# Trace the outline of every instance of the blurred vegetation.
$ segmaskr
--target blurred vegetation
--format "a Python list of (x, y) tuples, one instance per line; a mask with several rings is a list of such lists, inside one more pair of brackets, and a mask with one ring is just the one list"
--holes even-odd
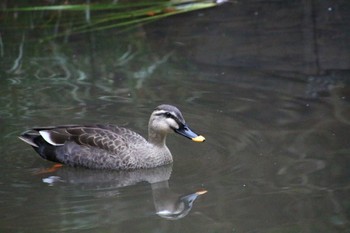
[[(181, 99), (184, 92), (191, 87), (184, 86), (173, 92), (159, 93), (153, 89), (163, 86), (176, 85), (180, 80), (177, 66), (190, 65), (174, 52), (174, 47), (159, 49), (161, 41), (154, 42), (149, 38), (149, 34), (143, 25), (167, 17), (174, 15), (215, 6), (215, 3), (202, 1), (179, 3), (164, 1), (134, 1), (130, 3), (119, 1), (75, 1), (73, 6), (67, 1), (48, 0), (44, 1), (5, 1), (0, 4), (0, 77), (0, 92), (5, 94), (0, 98), (0, 105), (4, 106), (0, 114), (32, 119), (37, 110), (44, 116), (60, 115), (68, 103), (73, 103), (76, 108), (64, 110), (74, 112), (78, 118), (86, 111), (87, 106), (95, 106), (95, 102), (102, 103), (106, 106), (114, 102), (122, 103), (165, 98), (165, 95), (176, 95), (176, 99)], [(98, 96), (99, 100), (93, 100), (90, 96)], [(50, 102), (49, 108), (46, 102)]]
[[(115, 28), (119, 28), (128, 29), (137, 25), (148, 23), (157, 20), (174, 15), (207, 8), (219, 5), (214, 1), (210, 1), (206, 0), (202, 1), (190, 0), (186, 1), (180, 0), (166, 1), (162, 0), (150, 1), (133, 1), (129, 2), (109, 1), (101, 1), (97, 2), (88, 0), (82, 3), (64, 1), (64, 2), (52, 0), (37, 5), (33, 1), (30, 6), (24, 3), (6, 2), (2, 4), (1, 17), (3, 19), (2, 28), (13, 27), (12, 23), (7, 23), (9, 19), (16, 20), (20, 14), (26, 14), (27, 19), (26, 21), (30, 28), (53, 28), (53, 33), (44, 39), (50, 39), (55, 37), (92, 31), (103, 30)], [(16, 25), (19, 27), (28, 27), (28, 25)]]
[[(149, 39), (150, 33), (142, 25), (165, 17), (194, 10), (202, 9), (214, 5), (210, 2), (205, 3), (199, 2), (182, 4), (161, 1), (125, 3), (103, 2), (94, 3), (87, 1), (81, 4), (71, 5), (56, 1), (45, 1), (46, 6), (40, 6), (38, 2), (31, 2), (32, 6), (12, 1), (8, 1), (1, 4), (0, 39), (0, 77), (0, 92), (4, 94), (0, 97), (1, 115), (5, 115), (29, 118), (38, 110), (42, 116), (52, 116), (53, 111), (57, 116), (72, 111), (80, 118), (86, 110), (86, 106), (101, 106), (101, 101), (105, 106), (116, 102), (123, 103), (162, 99), (167, 95), (177, 97), (168, 97), (174, 99), (188, 98), (184, 94), (189, 87), (185, 86), (177, 87), (181, 75), (179, 67), (183, 65), (190, 66), (174, 53), (174, 46), (160, 48), (162, 42)], [(158, 93), (155, 88), (172, 85), (174, 92)], [(94, 100), (90, 96), (98, 96), (99, 100)], [(178, 7), (172, 11), (170, 6)], [(70, 109), (63, 110), (68, 104)], [(72, 105), (77, 107), (71, 109)]]

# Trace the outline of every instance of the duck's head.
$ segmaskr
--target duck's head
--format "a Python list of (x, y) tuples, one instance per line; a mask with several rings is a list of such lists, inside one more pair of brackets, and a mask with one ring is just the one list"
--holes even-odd
[(149, 123), (149, 132), (155, 134), (161, 135), (165, 135), (168, 133), (175, 132), (196, 142), (201, 142), (206, 141), (204, 137), (193, 132), (187, 125), (180, 111), (175, 106), (169, 105), (164, 104), (157, 106), (151, 115)]

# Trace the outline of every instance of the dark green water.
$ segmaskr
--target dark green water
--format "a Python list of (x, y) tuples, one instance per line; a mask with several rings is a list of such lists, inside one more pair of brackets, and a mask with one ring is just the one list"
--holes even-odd
[[(312, 53), (308, 46), (315, 45), (306, 29), (296, 21), (297, 15), (291, 18), (283, 17), (295, 11), (308, 16), (309, 6), (269, 4), (277, 15), (263, 15), (268, 11), (259, 3), (238, 3), (206, 11), (178, 16), (134, 29), (121, 34), (115, 29), (60, 38), (41, 43), (37, 40), (51, 33), (52, 29), (33, 28), (20, 18), (1, 23), (0, 70), (0, 172), (0, 232), (327, 232), (348, 232), (350, 212), (350, 140), (350, 98), (348, 45), (343, 42), (349, 35), (340, 10), (335, 13), (322, 5), (315, 7), (332, 13), (327, 22), (337, 21), (339, 26), (330, 33), (325, 25), (320, 41), (324, 42), (336, 35), (335, 41), (325, 50), (322, 43), (315, 43), (319, 53)], [(128, 127), (146, 136), (148, 119), (154, 107), (163, 103), (170, 103), (179, 107), (190, 127), (206, 137), (206, 143), (198, 144), (177, 135), (170, 135), (167, 141), (174, 158), (173, 166), (148, 171), (126, 172), (94, 171), (66, 167), (49, 174), (36, 174), (39, 170), (51, 167), (52, 163), (43, 160), (29, 147), (16, 138), (21, 132), (31, 127), (64, 124), (111, 123)], [(188, 213), (176, 220), (169, 220), (156, 214), (160, 206), (176, 202), (179, 197), (203, 189), (209, 191), (197, 199)], [(324, 59), (333, 57), (338, 54), (337, 61)], [(300, 16), (304, 24), (312, 23), (304, 19)], [(232, 16), (231, 12), (241, 12)]]

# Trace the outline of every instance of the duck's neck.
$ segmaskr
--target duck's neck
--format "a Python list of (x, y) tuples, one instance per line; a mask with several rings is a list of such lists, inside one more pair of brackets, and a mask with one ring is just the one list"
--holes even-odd
[(161, 134), (158, 132), (156, 132), (150, 128), (149, 127), (148, 134), (148, 142), (156, 146), (164, 147), (166, 142), (166, 134)]

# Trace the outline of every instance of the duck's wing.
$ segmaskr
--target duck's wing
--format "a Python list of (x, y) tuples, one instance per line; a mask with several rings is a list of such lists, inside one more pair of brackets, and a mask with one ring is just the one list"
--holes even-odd
[(99, 148), (107, 151), (114, 152), (121, 151), (131, 146), (135, 143), (145, 142), (146, 141), (143, 137), (136, 133), (132, 131), (125, 128), (111, 125), (97, 125), (87, 126), (70, 125), (66, 126), (60, 126), (50, 127), (34, 128), (32, 134), (38, 134), (48, 143), (54, 146), (62, 146), (68, 141), (74, 141), (76, 144)]

